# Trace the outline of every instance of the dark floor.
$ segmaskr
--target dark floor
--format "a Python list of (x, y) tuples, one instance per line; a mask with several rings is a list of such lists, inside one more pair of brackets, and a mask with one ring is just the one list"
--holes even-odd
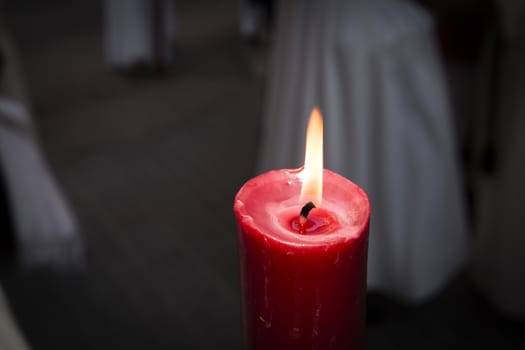
[[(44, 150), (79, 218), (87, 246), (86, 271), (25, 271), (4, 275), (3, 284), (23, 331), (34, 349), (241, 349), (237, 252), (232, 206), (233, 196), (244, 181), (253, 175), (262, 102), (263, 78), (261, 74), (262, 55), (253, 51), (239, 38), (237, 26), (238, 6), (237, 1), (177, 1), (178, 36), (174, 66), (161, 78), (125, 78), (112, 73), (103, 63), (101, 15), (100, 2), (13, 2), (6, 16), (19, 50)], [(525, 349), (524, 325), (503, 318), (494, 312), (471, 287), (467, 279), (461, 276), (432, 302), (414, 309), (380, 298), (373, 298), (372, 321), (368, 328), (368, 349)]]

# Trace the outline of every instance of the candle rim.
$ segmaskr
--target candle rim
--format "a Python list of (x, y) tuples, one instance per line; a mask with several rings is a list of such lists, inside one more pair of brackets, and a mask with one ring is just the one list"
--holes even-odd
[[(279, 233), (271, 232), (266, 232), (264, 237), (292, 247), (314, 247), (334, 245), (343, 242), (359, 239), (362, 233), (365, 232), (369, 224), (371, 208), (367, 194), (357, 185), (350, 180), (338, 174), (327, 169), (323, 169), (325, 181), (332, 185), (335, 180), (339, 180), (337, 184), (343, 184), (343, 189), (359, 197), (359, 219), (357, 223), (350, 225), (349, 224), (343, 225), (336, 231), (328, 233), (316, 235), (306, 235), (294, 232), (287, 231), (280, 228)], [(239, 224), (246, 230), (252, 234), (263, 235), (263, 225), (257, 224), (246, 206), (245, 202), (251, 193), (257, 188), (279, 180), (292, 180), (301, 181), (301, 174), (302, 168), (296, 169), (286, 169), (272, 170), (257, 176), (251, 179), (244, 184), (236, 195), (234, 203), (234, 211)]]

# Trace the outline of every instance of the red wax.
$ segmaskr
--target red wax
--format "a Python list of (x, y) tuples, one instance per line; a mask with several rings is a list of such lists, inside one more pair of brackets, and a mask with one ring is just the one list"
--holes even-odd
[(235, 198), (234, 209), (238, 226), (240, 254), (243, 321), (246, 348), (250, 350), (311, 349), (328, 350), (364, 349), (366, 270), (368, 232), (370, 206), (366, 193), (356, 185), (338, 174), (324, 169), (323, 198), (321, 206), (310, 211), (306, 224), (302, 228), (299, 222), (299, 213), (308, 200), (300, 201), (299, 197), (302, 181), (302, 169), (271, 171), (249, 180), (240, 190)]

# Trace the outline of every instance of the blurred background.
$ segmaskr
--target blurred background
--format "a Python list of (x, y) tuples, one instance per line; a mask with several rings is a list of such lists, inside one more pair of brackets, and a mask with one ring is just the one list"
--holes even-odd
[[(242, 349), (237, 238), (232, 209), (233, 197), (242, 184), (282, 154), (271, 148), (266, 129), (280, 99), (273, 97), (277, 77), (308, 76), (315, 68), (282, 73), (276, 68), (290, 64), (287, 48), (297, 41), (282, 29), (289, 13), (303, 13), (302, 19), (292, 18), (299, 29), (309, 15), (292, 7), (305, 8), (316, 1), (281, 3), (277, 1), (81, 1), (1, 1), (0, 12), (0, 241), (1, 248), (0, 349)], [(421, 107), (415, 94), (411, 110), (443, 110), (437, 105), (449, 104), (451, 121), (441, 130), (457, 164), (457, 192), (465, 206), (465, 238), (469, 247), (439, 285), (420, 298), (401, 298), (386, 287), (369, 291), (367, 338), (368, 349), (525, 348), (524, 231), (519, 221), (523, 206), (525, 91), (525, 7), (518, 1), (461, 1), (407, 1), (428, 20), (435, 57), (423, 56), (434, 64), (445, 97)], [(382, 14), (397, 0), (372, 1)], [(408, 56), (402, 68), (418, 66), (418, 56)], [(374, 32), (363, 30), (361, 40), (373, 44)], [(371, 97), (380, 106), (387, 105), (380, 93)], [(411, 15), (402, 20), (410, 31), (411, 19), (420, 17)], [(337, 104), (326, 97), (320, 107)], [(303, 122), (297, 122), (297, 133), (304, 133)], [(337, 1), (330, 1), (332, 8), (337, 12)], [(326, 25), (333, 23), (326, 11)], [(295, 115), (306, 123), (307, 115)]]

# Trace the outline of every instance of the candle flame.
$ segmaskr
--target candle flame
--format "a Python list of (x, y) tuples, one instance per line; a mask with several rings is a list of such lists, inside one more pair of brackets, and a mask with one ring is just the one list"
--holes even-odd
[(321, 113), (316, 106), (311, 113), (307, 129), (305, 159), (303, 174), (303, 182), (300, 197), (301, 201), (305, 201), (307, 197), (311, 197), (314, 204), (318, 207), (320, 207), (322, 199), (323, 185), (323, 122)]

